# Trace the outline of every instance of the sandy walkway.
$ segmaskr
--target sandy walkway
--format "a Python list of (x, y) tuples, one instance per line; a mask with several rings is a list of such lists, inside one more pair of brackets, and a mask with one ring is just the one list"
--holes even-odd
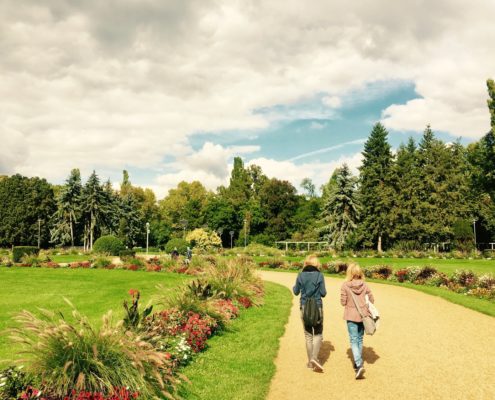
[[(267, 399), (282, 400), (311, 398), (316, 399), (392, 399), (396, 400), (419, 399), (458, 399), (495, 400), (495, 319), (435, 297), (412, 290), (388, 285), (370, 284), (382, 317), (380, 329), (374, 337), (364, 336), (365, 379), (355, 381), (347, 332), (342, 316), (343, 312), (339, 302), (340, 287), (343, 281), (335, 278), (325, 278), (328, 294), (324, 301), (324, 342), (320, 354), (325, 370), (322, 375), (307, 369), (303, 333), (299, 313), (299, 299), (294, 297), (292, 310), (285, 333), (281, 340), (279, 353), (276, 362), (277, 369)], [(262, 271), (263, 279), (279, 283), (292, 289), (296, 275), (289, 273)]]

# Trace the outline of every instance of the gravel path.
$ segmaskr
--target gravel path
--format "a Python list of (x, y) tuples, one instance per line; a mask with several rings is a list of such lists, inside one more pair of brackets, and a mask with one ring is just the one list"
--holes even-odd
[[(376, 399), (385, 400), (430, 399), (495, 400), (495, 319), (435, 297), (413, 290), (390, 285), (369, 283), (382, 317), (380, 329), (373, 337), (365, 335), (364, 344), (365, 375), (363, 380), (355, 380), (348, 337), (339, 298), (342, 279), (326, 278), (327, 296), (324, 300), (324, 340), (320, 355), (324, 368), (324, 373), (316, 373), (306, 367), (306, 358), (303, 331), (299, 313), (299, 298), (294, 297), (292, 309), (285, 333), (281, 339), (279, 353), (275, 362), (277, 369), (269, 391), (268, 400), (313, 399)], [(297, 275), (290, 273), (261, 271), (263, 279), (278, 283), (292, 289)]]

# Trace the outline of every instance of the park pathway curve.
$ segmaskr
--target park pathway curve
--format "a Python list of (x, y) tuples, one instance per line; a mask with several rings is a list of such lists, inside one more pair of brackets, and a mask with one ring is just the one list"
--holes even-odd
[[(293, 297), (292, 309), (285, 333), (281, 338), (279, 353), (275, 361), (276, 370), (267, 399), (272, 400), (310, 399), (377, 400), (441, 399), (458, 400), (495, 400), (495, 319), (435, 297), (413, 290), (390, 285), (370, 283), (382, 319), (379, 331), (372, 337), (364, 335), (364, 348), (365, 372), (364, 379), (356, 381), (353, 372), (348, 337), (339, 296), (343, 280), (326, 277), (325, 281), (328, 293), (324, 301), (324, 321), (323, 344), (320, 357), (324, 364), (324, 373), (316, 373), (306, 367), (306, 358), (303, 332), (299, 311), (299, 298)], [(291, 289), (297, 276), (292, 273), (261, 271), (262, 279), (281, 284)]]

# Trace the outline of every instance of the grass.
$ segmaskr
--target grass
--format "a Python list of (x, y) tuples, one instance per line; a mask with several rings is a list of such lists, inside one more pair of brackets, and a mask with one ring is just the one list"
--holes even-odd
[[(323, 257), (319, 259), (323, 263), (335, 261), (345, 261), (354, 262), (364, 267), (379, 265), (388, 265), (394, 269), (399, 269), (411, 266), (423, 266), (427, 265), (432, 266), (440, 271), (450, 275), (457, 269), (470, 269), (478, 274), (489, 273), (495, 273), (495, 260), (481, 259), (457, 259), (413, 258), (367, 258), (337, 257), (333, 258), (329, 257)], [(288, 261), (300, 262), (304, 260), (304, 257), (283, 257)], [(274, 257), (253, 257), (257, 262), (266, 261)]]
[(64, 255), (49, 255), (50, 259), (54, 262), (61, 263), (66, 263), (82, 261), (86, 261), (92, 258), (94, 256), (87, 254), (66, 254)]
[(1, 268), (0, 270), (0, 330), (0, 366), (8, 364), (6, 360), (15, 358), (16, 349), (12, 347), (5, 329), (12, 326), (12, 315), (23, 310), (36, 311), (38, 307), (69, 313), (72, 309), (63, 301), (64, 296), (68, 298), (80, 312), (86, 315), (93, 322), (100, 323), (102, 315), (109, 310), (113, 310), (116, 317), (123, 316), (122, 301), (129, 298), (128, 292), (129, 288), (138, 289), (142, 294), (141, 304), (145, 305), (157, 291), (156, 286), (159, 283), (168, 288), (175, 287), (188, 278), (182, 275), (165, 273), (155, 273), (136, 271), (115, 270), (55, 269), (14, 267), (10, 268)]
[(225, 400), (229, 399), (246, 400), (257, 400), (265, 398), (268, 391), (270, 382), (275, 372), (274, 359), (278, 351), (279, 344), (278, 339), (282, 335), (290, 312), (291, 300), (290, 291), (286, 288), (273, 283), (265, 282), (266, 293), (265, 306), (258, 308), (252, 308), (245, 311), (238, 320), (234, 321), (231, 329), (222, 335), (214, 337), (209, 341), (209, 349), (204, 353), (200, 354), (194, 362), (185, 368), (183, 372), (190, 380), (192, 384), (183, 386), (180, 393), (184, 398), (199, 400)]

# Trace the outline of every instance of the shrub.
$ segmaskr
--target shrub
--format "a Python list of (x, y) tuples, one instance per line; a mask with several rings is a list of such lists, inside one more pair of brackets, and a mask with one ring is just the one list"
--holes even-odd
[(222, 241), (216, 232), (198, 228), (189, 233), (186, 237), (186, 240), (191, 243), (192, 246), (198, 249), (206, 251), (211, 251), (215, 249), (219, 249), (222, 245)]
[(124, 249), (119, 252), (119, 255), (122, 259), (127, 258), (134, 258), (135, 256), (135, 251), (131, 249)]
[(211, 335), (216, 324), (216, 320), (208, 316), (202, 316), (198, 314), (194, 313), (189, 313), (187, 320), (181, 330), (185, 333), (185, 337), (187, 342), (194, 352), (199, 352), (203, 350), (206, 346), (206, 341)]
[(396, 277), (398, 282), (402, 282), (401, 283), (407, 280), (408, 274), (408, 270), (406, 269), (399, 269), (401, 270), (396, 270), (394, 274)]
[(470, 270), (456, 270), (452, 276), (451, 281), (455, 284), (457, 284), (466, 288), (470, 288), (475, 286), (478, 278), (474, 272)]
[(15, 246), (12, 251), (12, 254), (13, 262), (17, 263), (21, 262), (21, 258), (25, 256), (37, 256), (39, 253), (39, 248), (38, 248), (34, 246)]
[(393, 271), (391, 267), (387, 265), (377, 265), (379, 266), (375, 266), (368, 268), (364, 269), (364, 273), (366, 277), (376, 279), (388, 279), (390, 275), (392, 275)]
[(96, 259), (93, 265), (96, 268), (108, 268), (112, 263), (108, 258), (102, 257), (100, 257)]
[(124, 245), (122, 241), (116, 237), (111, 235), (102, 236), (96, 240), (93, 246), (93, 251), (97, 253), (105, 254), (115, 256), (119, 255), (121, 251), (125, 249)]
[(484, 288), (488, 289), (495, 288), (495, 276), (492, 274), (485, 274), (478, 277), (478, 285), (480, 288)]
[(20, 398), (20, 395), (23, 390), (29, 386), (35, 385), (34, 377), (28, 374), (15, 366), (11, 366), (1, 371), (0, 372), (0, 399), (7, 400)]
[(430, 278), (439, 272), (433, 267), (429, 266), (423, 266), (417, 275), (415, 281), (424, 281)]
[(424, 284), (430, 286), (437, 286), (435, 287), (444, 286), (448, 286), (449, 282), (449, 278), (446, 274), (439, 272), (436, 273), (432, 275), (424, 281)]
[(176, 248), (180, 255), (181, 254), (185, 254), (188, 246), (189, 246), (189, 244), (186, 240), (179, 238), (174, 238), (170, 240), (169, 240), (165, 246), (165, 252), (171, 254), (175, 247)]
[(152, 345), (130, 331), (124, 332), (119, 326), (112, 323), (111, 312), (104, 316), (101, 328), (96, 328), (89, 323), (88, 319), (74, 310), (73, 314), (73, 322), (68, 321), (61, 313), (42, 311), (42, 317), (38, 318), (29, 312), (23, 311), (17, 315), (16, 320), (21, 326), (11, 330), (13, 339), (22, 346), (23, 352), (30, 355), (27, 366), (28, 370), (41, 378), (43, 384), (41, 388), (46, 395), (63, 397), (69, 394), (71, 390), (104, 392), (109, 393), (116, 387), (127, 387), (132, 391), (137, 391), (145, 398), (154, 397), (160, 391), (167, 397), (166, 384), (173, 385), (178, 383), (169, 370), (171, 364), (164, 354), (154, 349)]
[(42, 260), (35, 256), (25, 255), (21, 258), (21, 262), (22, 266), (39, 267), (41, 267), (42, 263)]

